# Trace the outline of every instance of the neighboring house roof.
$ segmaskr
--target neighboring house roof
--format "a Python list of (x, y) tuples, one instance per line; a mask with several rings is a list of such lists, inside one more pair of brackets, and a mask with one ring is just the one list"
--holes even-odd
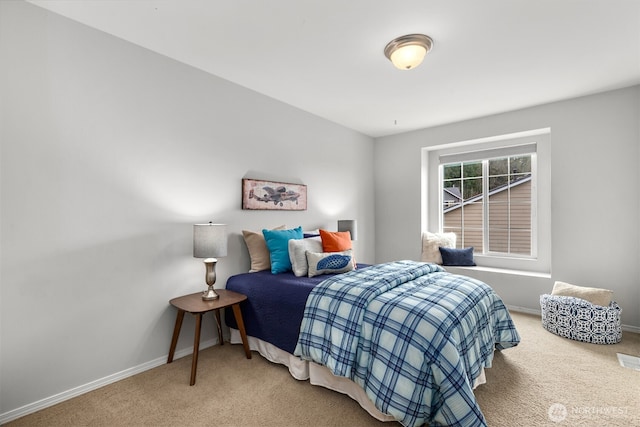
[[(456, 187), (452, 187), (443, 190), (445, 195), (444, 200), (445, 208), (443, 209), (443, 213), (449, 212), (459, 208), (464, 205), (482, 200), (483, 196), (482, 194), (473, 197), (465, 200), (461, 203), (460, 202), (462, 198), (459, 189)], [(530, 175), (496, 188), (489, 193), (489, 197), (493, 195), (509, 189), (531, 181), (531, 177)], [(452, 190), (454, 189), (458, 190), (458, 203), (452, 205), (451, 202), (453, 200), (451, 192), (446, 190)], [(446, 198), (448, 193), (451, 201)]]
[(462, 200), (462, 196), (459, 188), (457, 187), (450, 187), (448, 188), (444, 188), (443, 191), (443, 200), (445, 204), (446, 205), (450, 205), (454, 203), (458, 203)]

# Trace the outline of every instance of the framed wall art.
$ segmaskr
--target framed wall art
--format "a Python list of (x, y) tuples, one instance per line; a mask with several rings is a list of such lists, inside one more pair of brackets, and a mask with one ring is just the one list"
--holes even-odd
[(242, 180), (242, 209), (251, 210), (307, 210), (307, 185), (248, 179), (246, 178)]

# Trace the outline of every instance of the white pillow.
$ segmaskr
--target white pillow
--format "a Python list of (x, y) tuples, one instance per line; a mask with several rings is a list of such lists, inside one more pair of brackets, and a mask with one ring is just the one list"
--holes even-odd
[(569, 296), (585, 300), (595, 305), (607, 307), (610, 305), (613, 292), (611, 290), (587, 287), (582, 287), (570, 284), (564, 282), (556, 281), (551, 294), (559, 296)]
[(298, 277), (305, 276), (308, 274), (308, 262), (306, 256), (306, 251), (317, 252), (322, 252), (322, 242), (320, 236), (311, 238), (295, 239), (289, 240), (288, 247), (289, 255), (294, 275)]
[(354, 270), (355, 269), (355, 265), (352, 254), (352, 249), (340, 252), (330, 252), (320, 253), (307, 251), (306, 253), (308, 264), (308, 276), (311, 277), (324, 274), (331, 274), (342, 273)]
[(452, 248), (456, 248), (456, 234), (452, 232), (444, 233), (432, 233), (427, 231), (422, 234), (422, 246), (421, 261), (433, 263), (442, 265), (443, 263), (439, 247)]

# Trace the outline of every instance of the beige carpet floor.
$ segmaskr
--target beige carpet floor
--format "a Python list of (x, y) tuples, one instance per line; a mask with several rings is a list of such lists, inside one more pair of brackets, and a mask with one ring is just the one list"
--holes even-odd
[[(401, 426), (397, 423), (381, 423), (371, 417), (347, 396), (291, 378), (286, 367), (270, 363), (254, 352), (251, 360), (246, 360), (241, 346), (224, 344), (200, 352), (196, 386), (189, 387), (191, 356), (186, 357), (83, 395), (11, 422), (8, 426), (259, 426)], [(539, 317), (518, 313), (511, 313), (523, 340), (518, 347), (496, 353), (492, 369), (487, 370), (487, 383), (476, 389), (477, 400), (490, 426), (504, 427), (515, 426), (640, 426), (640, 372), (621, 367), (616, 358), (616, 352), (640, 356), (640, 334), (624, 333), (622, 342), (615, 345), (600, 345), (581, 343), (558, 337), (541, 328)]]

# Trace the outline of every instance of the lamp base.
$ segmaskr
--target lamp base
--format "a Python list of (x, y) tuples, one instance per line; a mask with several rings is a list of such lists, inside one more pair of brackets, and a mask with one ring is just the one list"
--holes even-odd
[(209, 286), (208, 290), (204, 291), (202, 295), (202, 300), (208, 301), (210, 300), (214, 300), (219, 298), (219, 295), (214, 291), (213, 286)]
[(202, 298), (205, 301), (218, 299), (219, 295), (215, 292), (213, 287), (215, 283), (216, 279), (216, 275), (215, 268), (217, 260), (216, 258), (206, 258), (204, 262), (206, 269), (205, 277), (205, 281), (209, 288), (203, 293)]

